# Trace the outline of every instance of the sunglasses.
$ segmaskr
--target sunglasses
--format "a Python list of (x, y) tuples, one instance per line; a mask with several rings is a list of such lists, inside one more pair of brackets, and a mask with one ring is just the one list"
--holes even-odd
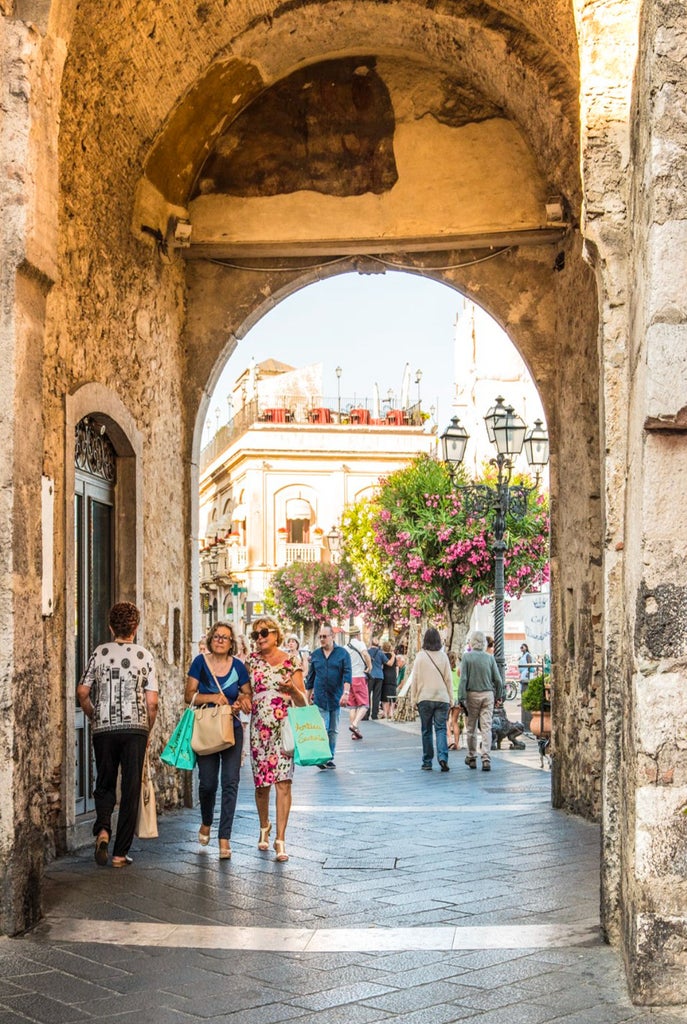
[(253, 631), (250, 635), (252, 640), (256, 642), (259, 638), (266, 639), (271, 632), (276, 632), (276, 630), (269, 628), (263, 628), (258, 631)]

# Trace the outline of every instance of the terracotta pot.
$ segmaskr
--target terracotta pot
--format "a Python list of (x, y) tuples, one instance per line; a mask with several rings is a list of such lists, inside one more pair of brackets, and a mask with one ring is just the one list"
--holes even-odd
[(547, 736), (551, 734), (551, 711), (540, 712), (540, 711), (533, 712), (529, 728), (531, 733), (538, 737), (543, 736)]

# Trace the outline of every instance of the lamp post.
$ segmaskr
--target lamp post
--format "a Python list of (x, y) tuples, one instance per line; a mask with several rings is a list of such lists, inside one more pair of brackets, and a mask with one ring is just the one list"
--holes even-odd
[(326, 534), (328, 548), (330, 553), (331, 560), (334, 564), (338, 564), (341, 556), (343, 536), (341, 531), (336, 525)]
[(342, 371), (341, 365), (335, 368), (335, 372), (337, 379), (337, 395), (338, 417), (338, 422), (341, 423), (341, 397), (340, 382)]
[(415, 380), (418, 390), (418, 409), (420, 409), (421, 403), (421, 396), (420, 387), (423, 374), (421, 369), (418, 368), (416, 371)]
[[(495, 657), (502, 679), (505, 684), (506, 666), (504, 644), (504, 607), (505, 585), (504, 564), (506, 519), (509, 514), (517, 519), (522, 519), (527, 511), (528, 497), (533, 488), (509, 485), (514, 463), (524, 444), (529, 465), (535, 470), (538, 487), (541, 469), (548, 463), (549, 451), (548, 436), (541, 420), (535, 421), (535, 426), (529, 430), (510, 405), (505, 406), (503, 397), (499, 396), (484, 418), (489, 439), (496, 447), (497, 456), (489, 461), (497, 470), (496, 487), (483, 484), (464, 485), (460, 487), (469, 512), (485, 519), (493, 513), (492, 527), (494, 538), (493, 548), (495, 577), (494, 604), (494, 629)], [(442, 458), (452, 477), (463, 460), (469, 436), (456, 416), (441, 436)]]

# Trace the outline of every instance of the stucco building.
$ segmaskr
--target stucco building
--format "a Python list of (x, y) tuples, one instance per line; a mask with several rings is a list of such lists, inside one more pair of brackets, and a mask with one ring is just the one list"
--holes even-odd
[[(81, 819), (73, 765), (78, 723), (74, 693), (80, 654), (101, 629), (97, 612), (114, 594), (142, 605), (141, 640), (156, 653), (162, 684), (157, 743), (176, 717), (198, 617), (198, 462), (209, 395), (238, 337), (286, 294), (343, 269), (381, 273), (388, 265), (430, 275), (481, 303), (502, 325), (525, 359), (541, 396), (551, 437), (552, 555), (552, 655), (555, 675), (553, 804), (602, 823), (602, 931), (623, 952), (633, 998), (645, 1002), (687, 1002), (687, 594), (679, 515), (687, 503), (686, 121), (685, 6), (668, 0), (392, 0), (293, 0), (206, 0), (0, 0), (1, 81), (0, 280), (0, 762), (0, 924), (7, 933), (30, 927), (41, 916), (43, 861), (78, 840)], [(174, 773), (159, 772), (160, 800), (182, 799)], [(78, 429), (86, 448), (74, 454)]]
[(406, 465), (416, 454), (434, 453), (437, 441), (417, 407), (375, 409), (373, 400), (326, 399), (322, 395), (319, 367), (296, 369), (269, 359), (239, 377), (233, 389), (235, 415), (201, 452), (200, 495), (200, 586), (203, 629), (224, 615), (245, 623), (247, 602), (262, 601), (274, 570), (292, 562), (329, 561), (330, 555), (328, 536), (337, 526), (344, 508), (373, 493), (380, 477)]

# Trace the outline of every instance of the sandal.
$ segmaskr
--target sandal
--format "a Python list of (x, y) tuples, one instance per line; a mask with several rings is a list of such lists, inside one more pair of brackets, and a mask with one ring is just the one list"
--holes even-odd
[(95, 861), (100, 866), (106, 866), (108, 861), (108, 849), (110, 838), (107, 832), (103, 831), (97, 835), (95, 846)]
[(128, 866), (133, 863), (133, 859), (127, 855), (119, 857), (113, 857), (111, 862), (113, 868), (123, 868)]
[(231, 847), (229, 841), (225, 839), (219, 839), (219, 859), (226, 860), (230, 860), (232, 855)]
[(264, 827), (260, 826), (260, 834), (257, 848), (262, 851), (267, 851), (269, 848), (268, 838), (271, 831), (271, 823), (268, 822), (268, 825)]
[[(198, 834), (198, 841), (200, 845), (205, 846), (209, 845), (210, 837), (210, 827), (208, 826), (201, 825)], [(208, 829), (207, 833), (202, 830), (207, 827)]]
[(283, 840), (275, 839), (274, 845), (274, 849), (276, 854), (276, 860), (279, 862), (285, 862), (289, 860), (289, 857), (285, 850), (285, 841)]

